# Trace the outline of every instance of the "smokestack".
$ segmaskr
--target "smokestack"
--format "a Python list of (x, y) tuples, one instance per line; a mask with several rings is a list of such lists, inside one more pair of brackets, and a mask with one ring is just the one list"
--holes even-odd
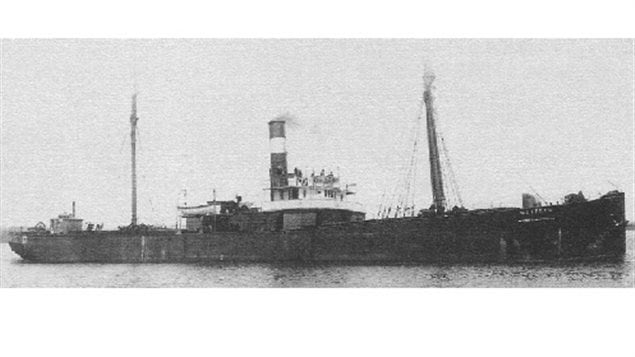
[(269, 122), (270, 150), (271, 161), (270, 172), (271, 194), (271, 199), (272, 201), (276, 200), (276, 192), (281, 192), (274, 189), (288, 186), (288, 179), (286, 143), (285, 126), (286, 121), (284, 117), (279, 117)]
[(76, 216), (76, 204), (74, 200), (72, 203), (72, 217), (75, 218)]

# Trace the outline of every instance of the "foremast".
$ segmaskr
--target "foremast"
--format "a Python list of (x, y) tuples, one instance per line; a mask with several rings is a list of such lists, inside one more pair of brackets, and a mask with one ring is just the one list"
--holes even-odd
[(137, 188), (136, 165), (136, 139), (137, 123), (139, 119), (137, 116), (137, 92), (132, 97), (132, 110), (130, 118), (131, 132), (130, 131), (131, 139), (131, 181), (132, 185), (131, 200), (131, 226), (137, 226)]
[(443, 188), (443, 181), (438, 146), (438, 139), (436, 131), (436, 127), (433, 103), (432, 84), (436, 76), (431, 72), (426, 72), (424, 76), (424, 101), (426, 109), (426, 116), (428, 143), (429, 152), (430, 170), (431, 182), (433, 198), (433, 209), (437, 212), (443, 212), (446, 207), (446, 200)]

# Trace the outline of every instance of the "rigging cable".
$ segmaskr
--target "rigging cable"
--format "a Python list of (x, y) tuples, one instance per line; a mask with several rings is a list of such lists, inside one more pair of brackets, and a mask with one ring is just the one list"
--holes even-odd
[(418, 114), (415, 120), (412, 141), (412, 150), (409, 162), (407, 166), (407, 171), (405, 176), (404, 189), (400, 194), (397, 209), (395, 213), (395, 217), (398, 217), (401, 212), (402, 217), (408, 216), (408, 212), (413, 217), (415, 210), (416, 175), (419, 159), (419, 145), (421, 123), (424, 110), (424, 97), (423, 94), (419, 103)]
[(439, 138), (441, 139), (443, 156), (444, 156), (444, 161), (447, 167), (448, 174), (447, 176), (450, 181), (450, 186), (451, 190), (456, 197), (457, 201), (458, 201), (459, 207), (463, 207), (463, 201), (460, 194), (459, 187), (457, 183), (453, 168), (452, 167), (448, 151), (445, 142), (444, 137), (439, 132)]

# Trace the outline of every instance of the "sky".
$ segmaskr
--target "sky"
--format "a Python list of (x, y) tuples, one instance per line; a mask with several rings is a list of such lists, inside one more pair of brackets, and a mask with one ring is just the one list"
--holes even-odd
[[(173, 225), (182, 190), (186, 188), (188, 205), (209, 201), (215, 188), (219, 199), (232, 199), (237, 193), (255, 204), (267, 198), (269, 152), (267, 122), (283, 113), (296, 118), (287, 131), (290, 168), (339, 171), (343, 181), (356, 184), (357, 198), (372, 218), (382, 198), (402, 187), (423, 90), (422, 77), (427, 68), (435, 72), (435, 110), (465, 207), (520, 206), (522, 192), (536, 193), (554, 203), (568, 193), (582, 191), (591, 199), (617, 187), (627, 194), (627, 219), (633, 220), (634, 144), (634, 49), (632, 40), (482, 40), (311, 39), (99, 40), (2, 40), (1, 44), (1, 118), (0, 225), (32, 225), (71, 210), (71, 202), (76, 200), (78, 217), (113, 228), (130, 222), (130, 170), (129, 121), (132, 93), (138, 91), (138, 130), (139, 222)], [(432, 203), (426, 150), (420, 152), (416, 188), (416, 204), (423, 209)]]

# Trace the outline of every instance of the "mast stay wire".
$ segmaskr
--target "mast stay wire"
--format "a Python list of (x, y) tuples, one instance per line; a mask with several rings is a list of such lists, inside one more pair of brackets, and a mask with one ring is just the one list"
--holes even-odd
[(415, 122), (415, 125), (413, 137), (413, 147), (406, 177), (405, 191), (399, 204), (404, 208), (403, 216), (406, 216), (411, 209), (411, 215), (414, 215), (415, 208), (414, 205), (414, 201), (416, 189), (416, 175), (419, 159), (418, 161), (419, 151), (419, 142), (421, 122), (423, 107), (423, 100), (422, 98), (419, 108), (419, 114)]
[(413, 141), (413, 149), (410, 164), (410, 174), (407, 180), (408, 180), (407, 188), (406, 193), (408, 202), (407, 203), (412, 210), (414, 215), (415, 205), (416, 179), (417, 170), (419, 159), (419, 143), (421, 127), (422, 118), (424, 110), (424, 96), (422, 95), (419, 105), (419, 113), (415, 123), (414, 137)]
[[(418, 114), (415, 120), (411, 142), (412, 142), (412, 149), (411, 154), (404, 171), (403, 181), (400, 185), (396, 186), (391, 195), (387, 195), (385, 190), (378, 209), (378, 218), (399, 217), (405, 217), (410, 213), (413, 217), (416, 212), (415, 208), (416, 188), (417, 171), (419, 162), (419, 147), (421, 124), (425, 108), (424, 94), (422, 96), (419, 105)], [(440, 130), (436, 129), (438, 138), (441, 142), (441, 150), (440, 154), (442, 161), (441, 167), (443, 176), (447, 178), (443, 183), (454, 204), (463, 207), (464, 205), (445, 141)], [(435, 109), (435, 118), (439, 118), (438, 114)]]
[(444, 137), (443, 137), (441, 132), (439, 132), (438, 135), (442, 145), (442, 154), (445, 165), (446, 172), (446, 176), (450, 181), (448, 186), (455, 197), (459, 207), (463, 207), (464, 205), (462, 198), (460, 193), (459, 186), (456, 179), (447, 148)]
[(411, 138), (412, 146), (411, 155), (405, 167), (402, 184), (395, 187), (392, 194), (388, 200), (387, 194), (382, 195), (382, 199), (378, 211), (379, 218), (386, 218), (390, 216), (399, 217), (403, 217), (409, 215), (414, 216), (416, 211), (415, 208), (416, 184), (417, 171), (419, 158), (419, 145), (421, 125), (424, 109), (424, 96), (422, 95), (419, 103), (418, 114), (415, 120)]
[(514, 169), (516, 176), (520, 178), (523, 182), (536, 196), (541, 202), (543, 204), (545, 204), (549, 202), (545, 199), (543, 197), (529, 182), (521, 172), (516, 168)]

